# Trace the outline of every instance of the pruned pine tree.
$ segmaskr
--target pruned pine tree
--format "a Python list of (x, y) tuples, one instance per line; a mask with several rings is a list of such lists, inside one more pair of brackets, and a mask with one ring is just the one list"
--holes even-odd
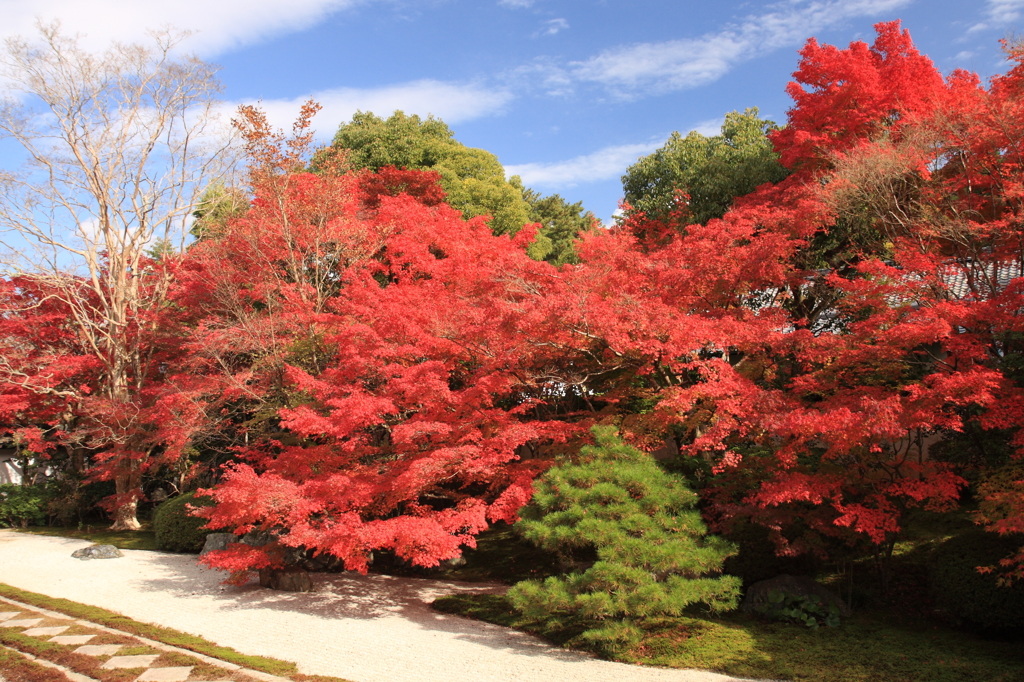
[(740, 589), (740, 579), (719, 574), (725, 559), (737, 552), (733, 543), (709, 534), (695, 506), (697, 495), (689, 489), (682, 478), (663, 471), (652, 457), (625, 443), (611, 426), (595, 426), (592, 430), (596, 445), (582, 447), (577, 461), (558, 464), (536, 481), (533, 501), (521, 511), (517, 527), (525, 537), (543, 549), (560, 553), (571, 567), (582, 568), (576, 558), (597, 558), (591, 566), (542, 581), (523, 581), (512, 588), (507, 595), (515, 607), (528, 615), (540, 617), (554, 613), (576, 615), (602, 622), (582, 635), (595, 642), (629, 641), (636, 634), (634, 619), (650, 616), (678, 615), (691, 604), (704, 604), (714, 610), (735, 609)]

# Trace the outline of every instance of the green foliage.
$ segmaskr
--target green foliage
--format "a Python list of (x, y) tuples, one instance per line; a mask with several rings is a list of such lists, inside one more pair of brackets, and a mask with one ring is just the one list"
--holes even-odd
[(513, 176), (509, 182), (520, 190), (529, 207), (529, 221), (542, 224), (534, 246), (539, 253), (530, 255), (558, 265), (566, 263), (578, 263), (578, 258), (573, 243), (584, 233), (594, 229), (596, 218), (591, 211), (585, 211), (581, 201), (571, 204), (557, 194), (545, 196), (523, 185), (519, 176)]
[(48, 498), (45, 486), (37, 485), (1, 484), (0, 489), (0, 523), (12, 527), (26, 527), (31, 524), (41, 523), (45, 518)]
[(596, 445), (582, 448), (578, 463), (563, 463), (549, 470), (535, 485), (534, 501), (522, 510), (518, 527), (526, 538), (545, 550), (559, 552), (569, 564), (590, 554), (597, 560), (582, 572), (519, 583), (507, 593), (512, 604), (529, 617), (542, 617), (546, 614), (576, 615), (601, 622), (580, 636), (621, 648), (638, 636), (633, 618), (667, 614), (678, 615), (689, 605), (699, 603), (718, 611), (736, 607), (740, 584), (738, 577), (717, 575), (725, 558), (736, 551), (734, 544), (710, 535), (694, 507), (697, 498), (681, 478), (664, 472), (651, 457), (624, 443), (612, 427), (593, 427)]
[(768, 602), (757, 606), (756, 611), (768, 619), (792, 622), (804, 625), (810, 629), (815, 630), (822, 625), (829, 627), (838, 627), (840, 623), (840, 615), (839, 608), (834, 604), (827, 604), (823, 601), (813, 599), (807, 596), (795, 595), (782, 590), (771, 590), (768, 594)]
[(1011, 535), (1002, 536), (978, 529), (969, 531), (948, 540), (935, 549), (930, 558), (928, 576), (929, 588), (935, 604), (957, 618), (977, 627), (992, 629), (1024, 628), (1024, 582), (1019, 581), (1008, 587), (998, 585), (998, 572), (983, 574), (977, 568), (996, 565), (1000, 560), (1014, 552), (1024, 543), (1024, 537)]
[(350, 122), (341, 125), (334, 139), (333, 147), (347, 150), (350, 165), (357, 169), (366, 168), (375, 171), (385, 166), (435, 171), (441, 174), (441, 185), (447, 196), (447, 203), (463, 213), (465, 219), (488, 214), (492, 218), (489, 225), (494, 234), (515, 234), (529, 221), (527, 204), (518, 188), (506, 181), (503, 168), (496, 156), (482, 149), (467, 147), (454, 139), (454, 134), (443, 121), (430, 117), (425, 120), (396, 111), (390, 118), (383, 119), (370, 112), (356, 112)]
[(688, 222), (701, 224), (725, 214), (736, 197), (748, 194), (758, 186), (767, 182), (778, 183), (789, 173), (779, 162), (779, 157), (766, 134), (778, 128), (773, 121), (759, 118), (757, 107), (727, 114), (720, 135), (707, 137), (693, 130), (685, 138), (674, 131), (664, 146), (630, 166), (622, 179), (626, 203), (635, 211), (642, 212), (655, 219), (665, 219), (676, 207), (676, 193), (679, 189), (689, 195)]
[(217, 180), (210, 184), (203, 193), (193, 214), (195, 220), (189, 232), (198, 239), (214, 236), (222, 232), (228, 221), (243, 214), (249, 208), (249, 201), (244, 191), (238, 188), (225, 185), (223, 181)]
[(208, 498), (195, 498), (193, 493), (187, 493), (167, 500), (156, 509), (153, 519), (153, 526), (155, 533), (157, 547), (162, 550), (197, 553), (202, 549), (208, 531), (205, 527), (206, 519), (196, 517), (189, 514), (189, 506), (196, 507), (209, 506), (214, 503)]

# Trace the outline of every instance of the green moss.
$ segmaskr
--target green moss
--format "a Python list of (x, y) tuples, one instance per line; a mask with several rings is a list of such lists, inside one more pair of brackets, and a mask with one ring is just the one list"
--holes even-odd
[(146, 529), (135, 531), (111, 531), (87, 526), (82, 529), (55, 527), (32, 527), (18, 530), (21, 532), (52, 537), (63, 537), (84, 540), (97, 544), (109, 544), (122, 549), (145, 550), (156, 551), (157, 547), (154, 530)]
[(59, 671), (42, 665), (26, 658), (16, 652), (0, 647), (0, 668), (8, 682), (67, 682), (67, 677)]
[(553, 618), (531, 620), (516, 612), (505, 598), (492, 595), (461, 595), (441, 598), (433, 603), (436, 609), (527, 631), (560, 645), (594, 651), (607, 658), (627, 663), (710, 670), (739, 677), (793, 680), (804, 682), (1024, 682), (1024, 649), (1019, 642), (991, 641), (944, 627), (891, 625), (875, 613), (859, 614), (844, 622), (843, 627), (814, 630), (776, 623), (769, 623), (739, 612), (710, 617), (695, 612), (682, 617), (649, 618), (638, 621), (643, 633), (637, 645), (618, 651), (608, 647), (595, 647), (579, 634), (594, 625), (582, 621)]

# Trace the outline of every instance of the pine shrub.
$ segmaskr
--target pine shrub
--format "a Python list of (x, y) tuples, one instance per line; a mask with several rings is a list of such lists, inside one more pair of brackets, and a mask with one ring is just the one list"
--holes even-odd
[(153, 524), (157, 547), (162, 550), (178, 552), (198, 553), (202, 548), (209, 530), (205, 528), (206, 519), (193, 516), (189, 513), (189, 506), (194, 507), (210, 506), (213, 502), (208, 498), (194, 498), (195, 493), (187, 493), (169, 499), (156, 508), (153, 518)]
[(45, 520), (45, 513), (48, 499), (44, 486), (34, 485), (6, 484), (0, 484), (0, 525), (6, 524), (12, 527), (26, 527), (31, 524), (38, 524)]
[(714, 610), (735, 609), (740, 591), (740, 578), (720, 574), (724, 559), (737, 551), (732, 543), (709, 534), (695, 506), (697, 498), (681, 477), (664, 472), (652, 457), (622, 442), (613, 427), (595, 426), (592, 431), (597, 445), (582, 447), (577, 463), (563, 462), (549, 470), (536, 482), (534, 499), (522, 511), (517, 528), (526, 538), (543, 549), (560, 553), (572, 567), (573, 560), (590, 556), (597, 560), (591, 565), (576, 563), (577, 571), (540, 581), (530, 580), (516, 584), (507, 594), (514, 607), (528, 616), (540, 619), (562, 615), (598, 622), (580, 636), (599, 648), (620, 648), (635, 640), (639, 633), (635, 619), (651, 616), (678, 615), (690, 604), (703, 604)]
[(948, 540), (935, 549), (929, 560), (929, 587), (936, 605), (955, 617), (977, 627), (988, 629), (1024, 628), (1024, 582), (1019, 581), (1008, 587), (998, 585), (998, 573), (981, 574), (976, 568), (980, 566), (996, 566), (1001, 559), (1015, 552), (1024, 542), (1022, 535), (1004, 536), (978, 529), (969, 531)]

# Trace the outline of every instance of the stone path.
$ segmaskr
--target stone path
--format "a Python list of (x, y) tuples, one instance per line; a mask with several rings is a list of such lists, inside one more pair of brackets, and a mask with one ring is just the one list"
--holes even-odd
[(114, 610), (134, 619), (198, 635), (239, 652), (296, 662), (301, 673), (337, 676), (353, 682), (734, 682), (735, 678), (706, 671), (647, 668), (600, 660), (587, 654), (564, 650), (515, 630), (433, 611), (428, 604), (439, 596), (454, 593), (502, 593), (504, 585), (456, 583), (348, 573), (314, 575), (314, 592), (301, 594), (270, 591), (252, 583), (239, 587), (221, 585), (223, 574), (198, 567), (194, 556), (125, 550), (123, 558), (84, 560), (70, 558), (73, 551), (89, 544), (83, 541), (39, 536), (0, 530), (0, 581), (23, 589)]
[[(60, 670), (72, 682), (95, 682), (97, 670), (122, 670), (131, 673), (132, 682), (290, 682), (282, 678), (257, 671), (247, 670), (238, 665), (126, 633), (94, 623), (0, 597), (0, 638), (5, 640), (4, 646), (44, 665)], [(8, 641), (4, 634), (16, 633), (31, 640)], [(57, 646), (36, 647), (31, 639)]]

